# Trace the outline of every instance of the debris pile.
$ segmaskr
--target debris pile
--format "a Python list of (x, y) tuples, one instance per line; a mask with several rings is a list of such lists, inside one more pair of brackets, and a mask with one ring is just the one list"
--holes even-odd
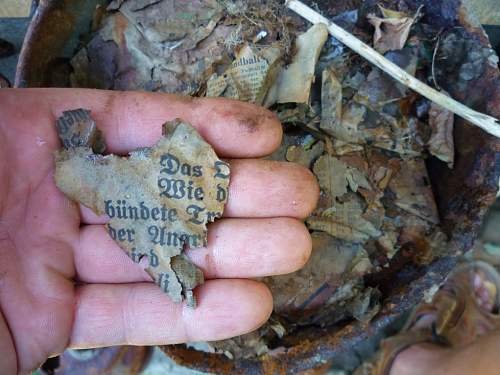
[[(307, 325), (327, 326), (354, 319), (367, 322), (379, 312), (383, 296), (376, 285), (367, 285), (365, 277), (397, 268), (408, 259), (417, 264), (427, 264), (446, 250), (446, 237), (439, 228), (439, 217), (426, 167), (428, 157), (437, 157), (452, 168), (455, 156), (453, 137), (454, 114), (412, 92), (344, 47), (329, 35), (324, 25), (309, 26), (275, 2), (201, 0), (188, 2), (144, 0), (121, 0), (96, 11), (93, 33), (72, 60), (74, 71), (71, 80), (75, 87), (161, 91), (188, 95), (233, 98), (264, 105), (277, 113), (283, 124), (285, 133), (281, 148), (270, 158), (299, 163), (311, 169), (317, 177), (321, 188), (320, 204), (306, 222), (313, 236), (313, 254), (307, 265), (296, 273), (262, 279), (273, 291), (275, 307), (272, 319), (258, 331), (233, 339), (209, 344), (209, 351), (224, 353), (231, 358), (248, 358), (285, 349), (280, 344), (280, 339)], [(380, 5), (366, 6), (358, 2), (359, 7), (340, 14), (333, 21), (372, 45), (388, 59), (416, 77), (435, 87), (443, 71), (450, 68), (449, 61), (461, 72), (455, 84), (477, 76), (495, 58), (492, 51), (461, 40), (460, 30), (453, 29), (442, 35), (421, 21), (427, 9), (390, 9)], [(477, 49), (474, 60), (458, 67), (451, 45), (459, 45), (462, 52)]]

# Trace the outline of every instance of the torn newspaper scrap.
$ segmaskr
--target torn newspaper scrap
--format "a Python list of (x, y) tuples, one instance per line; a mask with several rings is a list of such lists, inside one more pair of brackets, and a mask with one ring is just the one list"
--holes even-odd
[(240, 49), (230, 68), (223, 74), (219, 76), (215, 74), (207, 81), (207, 97), (217, 97), (221, 96), (254, 103), (262, 105), (269, 88), (274, 81), (279, 69), (283, 51), (277, 45), (258, 49), (247, 44)]
[(57, 122), (57, 128), (64, 147), (55, 153), (56, 170), (55, 175), (56, 184), (69, 198), (90, 208), (98, 215), (107, 215), (110, 219), (106, 226), (109, 235), (136, 263), (147, 264), (146, 269), (158, 286), (176, 302), (186, 299), (189, 306), (195, 307), (196, 303), (192, 290), (204, 281), (203, 273), (182, 253), (185, 247), (196, 248), (207, 245), (207, 231), (206, 224), (221, 216), (228, 196), (229, 172), (228, 164), (218, 159), (210, 145), (206, 143), (191, 125), (180, 120), (165, 123), (163, 127), (163, 137), (152, 147), (135, 150), (126, 157), (98, 154), (93, 151), (93, 142), (101, 140), (89, 111), (81, 109), (65, 112)]

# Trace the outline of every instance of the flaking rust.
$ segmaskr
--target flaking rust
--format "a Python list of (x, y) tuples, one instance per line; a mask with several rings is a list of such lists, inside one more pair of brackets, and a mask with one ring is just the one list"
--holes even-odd
[(133, 151), (126, 157), (102, 154), (105, 148), (103, 138), (87, 110), (79, 109), (65, 112), (57, 122), (57, 129), (64, 148), (55, 152), (55, 181), (60, 190), (70, 198), (93, 210), (98, 215), (108, 215), (109, 221), (106, 225), (108, 234), (129, 256), (136, 263), (147, 264), (145, 269), (159, 287), (177, 303), (185, 299), (191, 308), (197, 305), (192, 289), (204, 282), (203, 272), (192, 263), (183, 251), (186, 247), (197, 248), (207, 245), (207, 224), (222, 216), (224, 206), (227, 200), (230, 174), (229, 165), (219, 159), (209, 144), (205, 142), (191, 125), (179, 119), (163, 124), (163, 136), (154, 146)]

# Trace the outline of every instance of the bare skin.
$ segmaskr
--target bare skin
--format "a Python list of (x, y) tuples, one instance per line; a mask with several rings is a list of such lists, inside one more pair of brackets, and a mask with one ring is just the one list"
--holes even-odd
[[(460, 348), (446, 348), (430, 344), (415, 345), (401, 352), (396, 358), (390, 371), (390, 375), (445, 375), (449, 374), (460, 375), (478, 374), (485, 375), (497, 375), (500, 371), (500, 366), (497, 358), (500, 347), (500, 331), (486, 332), (477, 331), (483, 335), (478, 339)], [(490, 311), (494, 309), (496, 294), (496, 290), (481, 271), (473, 275), (473, 280), (476, 302), (483, 310)], [(432, 314), (424, 317), (415, 324), (415, 328), (429, 326), (436, 319)]]
[[(256, 159), (271, 153), (281, 142), (281, 127), (277, 119), (268, 111), (251, 105), (227, 100), (187, 99), (169, 95), (57, 89), (25, 90), (3, 89), (0, 93), (0, 351), (0, 373), (5, 374), (27, 373), (36, 368), (48, 357), (60, 353), (67, 348), (88, 348), (121, 344), (143, 345), (166, 344), (202, 340), (217, 340), (245, 333), (263, 324), (272, 312), (272, 297), (265, 285), (245, 278), (293, 272), (305, 264), (311, 251), (311, 237), (300, 220), (314, 210), (320, 190), (313, 175), (301, 166)], [(106, 220), (69, 201), (56, 187), (53, 180), (53, 151), (60, 147), (54, 127), (55, 120), (65, 109), (88, 108), (103, 131), (110, 152), (123, 154), (135, 148), (152, 145), (160, 136), (162, 122), (180, 117), (192, 123), (220, 156), (231, 159), (232, 179), (224, 218), (210, 227), (208, 248), (190, 250), (189, 255), (205, 272), (208, 282), (197, 290), (199, 307), (194, 310), (173, 303), (152, 282), (140, 266), (133, 263), (108, 237), (102, 225)]]
[(500, 349), (500, 331), (496, 331), (483, 336), (470, 345), (460, 349), (447, 349), (428, 344), (412, 346), (398, 355), (391, 369), (390, 375), (469, 375), (473, 374), (490, 375), (498, 375), (500, 371), (500, 366), (498, 360), (498, 352)]

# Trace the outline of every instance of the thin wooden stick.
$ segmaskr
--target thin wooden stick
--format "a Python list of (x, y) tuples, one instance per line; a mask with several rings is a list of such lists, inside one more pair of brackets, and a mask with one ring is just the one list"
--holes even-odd
[(500, 138), (500, 122), (495, 118), (485, 114), (477, 112), (457, 101), (443, 94), (420, 81), (383, 56), (372, 48), (357, 38), (307, 6), (300, 1), (296, 0), (286, 0), (286, 6), (313, 24), (322, 23), (326, 25), (331, 35), (401, 83), (417, 92), (423, 96), (456, 114), (474, 124), (490, 134)]

